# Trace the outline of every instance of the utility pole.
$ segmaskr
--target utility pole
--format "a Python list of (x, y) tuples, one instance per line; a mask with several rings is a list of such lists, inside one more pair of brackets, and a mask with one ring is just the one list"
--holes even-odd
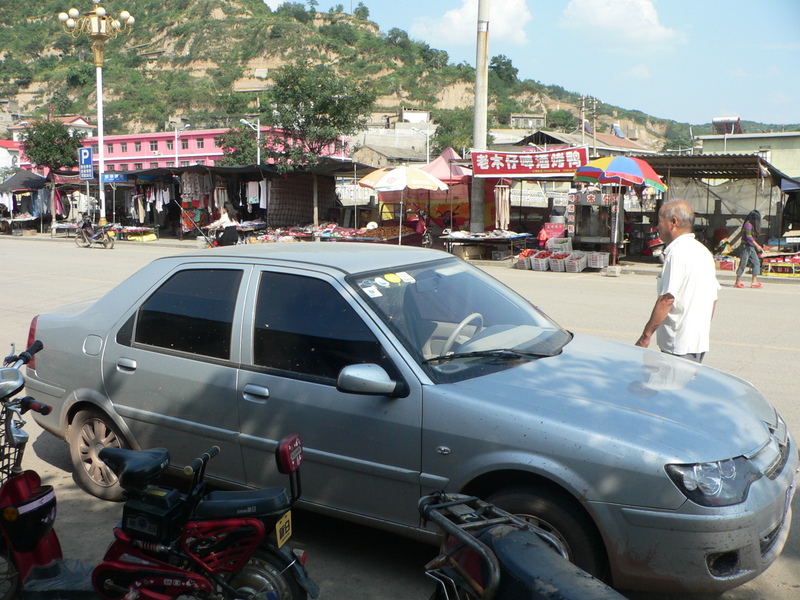
[(592, 126), (593, 130), (592, 134), (593, 138), (593, 158), (597, 158), (597, 140), (596, 136), (597, 128), (596, 112), (597, 102), (596, 98), (592, 97), (592, 117), (593, 121)]
[(580, 116), (581, 138), (581, 145), (585, 145), (585, 96), (581, 96), (581, 107)]
[[(478, 9), (476, 55), (475, 97), (473, 131), (473, 150), (485, 150), (487, 145), (488, 84), (489, 0), (479, 0)], [(485, 229), (484, 219), (485, 203), (485, 179), (473, 176), (471, 190), (470, 213), (470, 233), (482, 233)]]

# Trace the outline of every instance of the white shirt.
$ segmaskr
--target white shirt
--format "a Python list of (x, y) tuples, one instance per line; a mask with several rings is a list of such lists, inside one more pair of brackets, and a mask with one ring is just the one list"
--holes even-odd
[(674, 303), (668, 315), (657, 331), (657, 344), (662, 350), (678, 355), (708, 352), (711, 320), (720, 287), (716, 277), (714, 260), (708, 249), (695, 239), (694, 234), (683, 234), (672, 241), (665, 249), (665, 262), (658, 278), (658, 297), (670, 294), (674, 299)]

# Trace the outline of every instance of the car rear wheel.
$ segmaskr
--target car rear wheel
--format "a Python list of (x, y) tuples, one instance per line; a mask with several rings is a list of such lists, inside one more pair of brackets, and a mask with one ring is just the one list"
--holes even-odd
[(98, 456), (99, 451), (105, 447), (127, 448), (129, 446), (121, 432), (109, 417), (100, 411), (92, 409), (77, 412), (69, 429), (69, 443), (71, 459), (78, 482), (86, 491), (99, 498), (116, 502), (123, 498), (123, 491), (116, 476), (111, 470)]
[(601, 580), (607, 580), (609, 576), (608, 562), (603, 541), (590, 518), (571, 496), (561, 491), (524, 486), (500, 491), (488, 497), (487, 501), (519, 517), (552, 535), (562, 553), (566, 554), (570, 561), (585, 571)]

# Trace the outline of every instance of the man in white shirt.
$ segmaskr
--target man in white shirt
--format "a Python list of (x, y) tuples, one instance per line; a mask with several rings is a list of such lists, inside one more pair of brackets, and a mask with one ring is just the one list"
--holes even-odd
[(658, 279), (658, 297), (650, 317), (636, 345), (647, 348), (652, 336), (656, 332), (658, 346), (664, 352), (701, 362), (709, 348), (710, 326), (720, 286), (716, 278), (713, 256), (706, 247), (696, 240), (693, 233), (694, 213), (688, 202), (678, 200), (665, 203), (659, 211), (658, 232), (666, 245), (664, 265)]

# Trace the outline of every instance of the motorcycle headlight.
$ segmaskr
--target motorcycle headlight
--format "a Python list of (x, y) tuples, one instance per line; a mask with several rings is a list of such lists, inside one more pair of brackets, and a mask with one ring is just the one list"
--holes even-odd
[(691, 464), (670, 464), (665, 467), (667, 473), (675, 484), (688, 499), (702, 506), (728, 506), (742, 502), (746, 499), (749, 488), (752, 483), (761, 477), (761, 473), (745, 456), (715, 462)]

